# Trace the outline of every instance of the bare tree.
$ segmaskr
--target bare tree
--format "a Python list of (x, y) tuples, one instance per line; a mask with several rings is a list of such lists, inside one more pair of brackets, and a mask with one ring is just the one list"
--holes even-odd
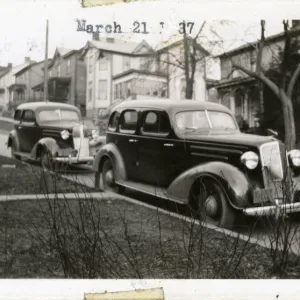
[(268, 87), (277, 97), (280, 101), (282, 108), (283, 113), (285, 137), (285, 141), (286, 145), (289, 150), (295, 148), (296, 142), (296, 135), (294, 115), (294, 111), (292, 99), (292, 93), (296, 82), (299, 76), (300, 72), (300, 64), (298, 64), (288, 84), (287, 81), (287, 73), (288, 71), (287, 66), (288, 56), (290, 51), (291, 45), (291, 33), (287, 19), (283, 21), (284, 33), (284, 43), (283, 60), (281, 65), (280, 74), (280, 79), (279, 84), (275, 84), (271, 79), (266, 76), (262, 67), (262, 58), (263, 50), (265, 46), (265, 22), (263, 19), (260, 24), (261, 26), (261, 36), (258, 45), (258, 50), (256, 64), (256, 68), (254, 72), (245, 67), (233, 61), (233, 68), (237, 69), (242, 71), (251, 77), (258, 79), (260, 83)]
[[(188, 36), (186, 28), (188, 27), (186, 22), (183, 22), (183, 39), (178, 42), (179, 44), (183, 44), (183, 49), (182, 53), (178, 54), (173, 52), (168, 46), (160, 50), (155, 53), (159, 57), (160, 63), (165, 63), (168, 67), (173, 66), (175, 70), (178, 69), (182, 70), (185, 80), (185, 99), (192, 99), (193, 95), (195, 76), (195, 74), (199, 65), (204, 62), (205, 58), (209, 55), (208, 51), (203, 48), (200, 44), (198, 40), (206, 24), (206, 21), (204, 21), (201, 26), (195, 37)], [(161, 58), (165, 55), (165, 59)], [(173, 73), (169, 71), (168, 74)]]

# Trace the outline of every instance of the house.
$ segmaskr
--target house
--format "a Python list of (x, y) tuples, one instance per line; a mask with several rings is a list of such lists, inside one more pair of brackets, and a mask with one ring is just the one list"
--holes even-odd
[(0, 91), (1, 105), (3, 108), (3, 114), (10, 116), (13, 112), (14, 108), (20, 103), (21, 99), (16, 96), (20, 94), (20, 88), (23, 86), (16, 84), (16, 79), (15, 74), (25, 67), (34, 62), (29, 57), (25, 57), (24, 63), (13, 67), (12, 64), (9, 64), (6, 70), (2, 72), (0, 70)]
[[(183, 38), (178, 40), (158, 49), (156, 54), (158, 69), (160, 72), (168, 74), (168, 98), (175, 100), (182, 100), (186, 98), (186, 84), (185, 71), (184, 42)], [(206, 59), (210, 54), (207, 50), (202, 47), (198, 42), (195, 48), (198, 61), (196, 64), (196, 68), (194, 77), (193, 92), (193, 100), (205, 101), (207, 98), (206, 84), (207, 80), (206, 75)], [(192, 38), (188, 36), (187, 38), (189, 45)]]
[(16, 101), (23, 102), (28, 102), (35, 101), (34, 92), (32, 89), (35, 86), (44, 78), (44, 73), (43, 69), (44, 65), (44, 59), (43, 61), (37, 62), (33, 62), (29, 64), (17, 72), (15, 74), (15, 84), (18, 88), (12, 99), (12, 100), (16, 99)]
[[(81, 54), (82, 49), (77, 50), (64, 48), (57, 48), (50, 63), (48, 65), (48, 101), (57, 101), (71, 104), (79, 108), (85, 116), (86, 78), (86, 68), (84, 62), (79, 59)], [(34, 98), (37, 101), (43, 100), (44, 80), (42, 80), (38, 85), (33, 86)]]
[(6, 74), (9, 73), (12, 68), (12, 64), (10, 62), (6, 67), (2, 66), (0, 66), (0, 114), (3, 111), (6, 104), (6, 98), (8, 98), (6, 86), (7, 81), (6, 83), (8, 77), (5, 77)]
[(97, 120), (100, 114), (113, 104), (126, 99), (134, 99), (152, 97), (158, 97), (163, 98), (167, 97), (167, 75), (159, 72), (157, 70), (154, 58), (154, 51), (145, 40), (139, 43), (121, 40), (109, 37), (100, 39), (98, 34), (94, 32), (92, 40), (88, 41), (83, 50), (82, 59), (85, 61), (87, 73), (86, 80), (87, 84), (86, 99), (87, 116)]
[[(250, 70), (255, 71), (256, 65), (258, 42), (246, 44), (218, 56), (220, 62), (221, 74), (221, 78), (218, 82), (214, 82), (209, 85), (209, 89), (215, 89), (219, 95), (213, 101), (223, 104), (228, 107), (235, 115), (239, 123), (246, 122), (250, 128), (254, 129), (260, 126), (260, 116), (263, 111), (271, 111), (275, 106), (278, 110), (282, 110), (279, 101), (274, 101), (275, 95), (265, 85), (262, 92), (264, 97), (260, 97), (259, 81), (238, 70), (234, 70), (232, 64), (234, 63), (241, 65)], [(284, 49), (284, 32), (266, 38), (265, 45), (262, 54), (262, 66), (263, 70), (268, 70), (274, 60), (278, 60), (279, 54)], [(300, 30), (299, 23), (293, 22), (293, 28), (291, 32), (294, 37), (300, 36)], [(270, 120), (270, 124), (276, 126), (278, 119), (274, 118), (274, 120)]]

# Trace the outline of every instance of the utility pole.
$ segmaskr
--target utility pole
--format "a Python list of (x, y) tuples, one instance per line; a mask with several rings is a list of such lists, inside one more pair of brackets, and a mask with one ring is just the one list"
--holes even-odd
[(48, 34), (49, 30), (48, 25), (48, 18), (46, 21), (46, 36), (45, 49), (45, 53), (44, 70), (44, 101), (47, 102), (48, 102)]

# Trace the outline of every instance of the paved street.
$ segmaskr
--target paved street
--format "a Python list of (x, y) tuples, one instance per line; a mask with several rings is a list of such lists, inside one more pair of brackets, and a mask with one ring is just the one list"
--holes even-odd
[[(72, 168), (71, 172), (67, 175), (65, 177), (71, 180), (77, 181), (91, 187), (94, 187), (94, 173), (89, 171), (76, 168)], [(268, 244), (274, 239), (274, 227), (270, 226), (271, 225), (265, 226), (266, 222), (262, 221), (260, 225), (258, 225), (254, 232), (251, 233), (251, 237), (255, 238), (263, 243)], [(291, 226), (291, 230), (294, 236), (293, 243), (293, 251), (299, 254), (300, 246), (300, 221), (290, 222)], [(152, 198), (147, 196), (143, 196), (139, 193), (129, 191), (124, 195), (138, 201), (142, 204), (146, 202), (147, 203), (151, 204), (151, 201), (156, 201)], [(7, 148), (5, 144), (7, 140), (7, 136), (4, 132), (0, 132), (0, 154), (6, 156), (10, 156), (10, 152)], [(247, 225), (241, 225), (233, 231), (244, 235), (248, 235), (252, 224), (253, 224), (253, 220), (249, 219), (247, 222)], [(143, 200), (140, 200), (142, 196)]]

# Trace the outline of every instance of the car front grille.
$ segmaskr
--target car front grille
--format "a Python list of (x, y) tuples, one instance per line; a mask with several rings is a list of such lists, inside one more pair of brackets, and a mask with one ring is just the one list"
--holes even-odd
[(271, 188), (273, 191), (273, 198), (283, 198), (290, 194), (285, 191), (290, 191), (291, 183), (291, 178), (289, 172), (288, 163), (285, 145), (276, 141), (272, 142), (261, 145), (260, 150), (260, 156), (263, 175), (265, 188)]

